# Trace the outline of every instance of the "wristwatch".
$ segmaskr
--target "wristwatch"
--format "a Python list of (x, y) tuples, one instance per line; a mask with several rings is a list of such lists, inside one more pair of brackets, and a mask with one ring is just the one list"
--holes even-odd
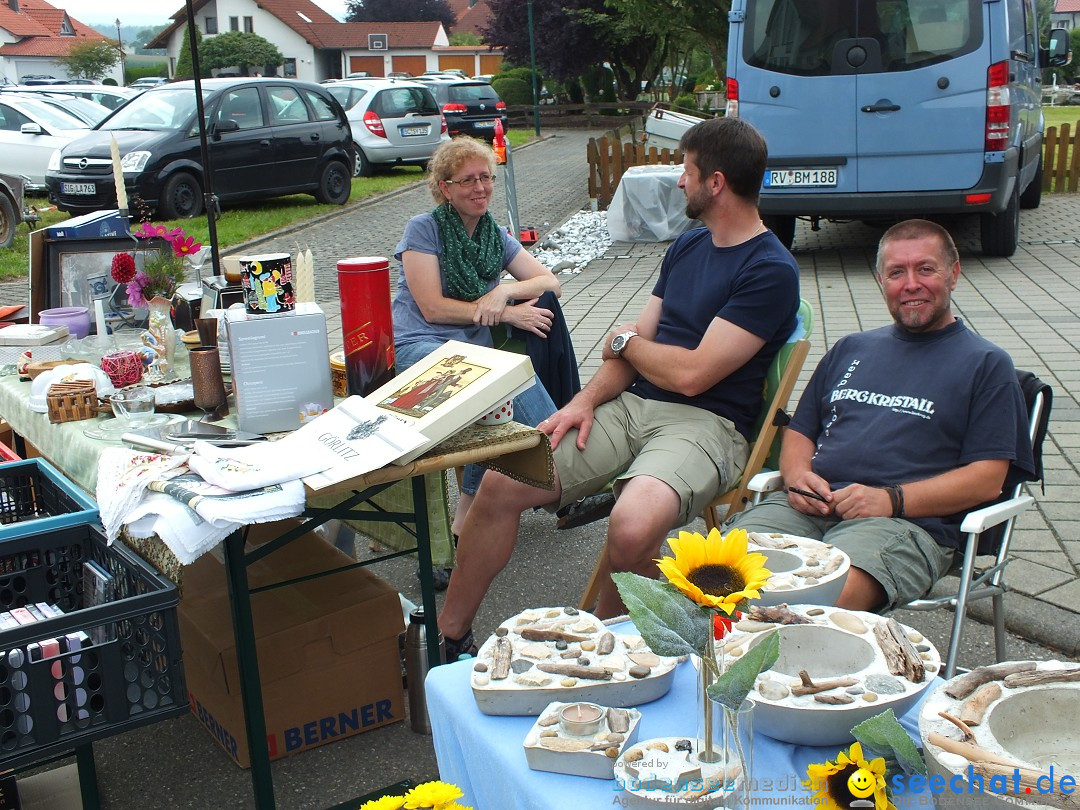
[(611, 344), (611, 350), (617, 357), (624, 350), (630, 339), (638, 334), (636, 331), (628, 330), (628, 331), (620, 333), (613, 338)]

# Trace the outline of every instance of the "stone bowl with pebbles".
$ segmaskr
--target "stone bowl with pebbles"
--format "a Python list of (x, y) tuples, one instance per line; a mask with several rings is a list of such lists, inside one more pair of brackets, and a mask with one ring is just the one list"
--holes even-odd
[(471, 685), (479, 710), (488, 715), (538, 715), (551, 702), (591, 701), (608, 707), (629, 707), (656, 700), (671, 690), (675, 668), (683, 658), (657, 656), (637, 634), (613, 632), (593, 615), (571, 607), (528, 609), (503, 622), (479, 650), (471, 674)]
[(819, 746), (851, 743), (850, 728), (890, 707), (897, 716), (907, 711), (930, 685), (941, 666), (939, 651), (919, 633), (889, 618), (873, 614), (812, 605), (772, 606), (754, 606), (732, 629), (722, 644), (724, 661), (730, 662), (758, 643), (769, 631), (780, 634), (780, 655), (775, 665), (757, 678), (749, 697), (756, 702), (754, 729), (783, 742)]
[(764, 554), (767, 558), (766, 568), (773, 573), (755, 604), (771, 606), (787, 603), (822, 605), (834, 605), (843, 589), (850, 569), (850, 559), (844, 552), (832, 545), (808, 538), (776, 533), (748, 532), (748, 551)]
[(704, 764), (697, 760), (694, 741), (688, 738), (664, 737), (648, 740), (629, 747), (615, 764), (614, 775), (618, 786), (633, 797), (632, 803), (621, 806), (656, 808), (671, 807), (715, 808), (734, 806), (741, 784), (741, 769), (735, 761)]
[[(943, 777), (946, 785), (963, 786), (959, 793), (948, 788), (935, 798), (938, 808), (990, 808), (1031, 807), (1080, 808), (1080, 792), (1062, 792), (1062, 776), (1080, 779), (1080, 739), (1074, 727), (1080, 712), (1080, 665), (1055, 661), (1015, 661), (979, 668), (951, 679), (929, 696), (920, 709), (919, 729), (929, 774)], [(969, 794), (969, 766), (976, 783)], [(983, 791), (978, 792), (978, 777), (982, 777)]]
[(526, 736), (524, 745), (527, 761), (530, 769), (605, 779), (614, 779), (614, 764), (626, 748), (636, 743), (641, 713), (635, 709), (601, 707), (602, 713), (597, 731), (585, 734), (573, 734), (560, 719), (560, 710), (577, 704), (554, 702), (547, 706)]

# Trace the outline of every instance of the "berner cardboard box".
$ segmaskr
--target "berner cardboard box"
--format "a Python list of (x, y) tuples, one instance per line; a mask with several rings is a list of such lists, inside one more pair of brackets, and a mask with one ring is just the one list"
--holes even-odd
[(297, 303), (295, 311), (268, 315), (252, 315), (239, 308), (225, 311), (232, 378), (237, 407), (237, 423), (241, 430), (262, 433), (292, 430), (334, 407), (325, 316), (316, 303)]
[[(394, 589), (363, 569), (355, 569), (252, 595), (252, 604), (270, 757), (276, 759), (404, 719), (404, 710), (398, 639), (404, 628), (399, 598)], [(209, 553), (186, 568), (179, 617), (191, 711), (234, 761), (246, 769), (251, 763), (245, 736), (237, 660), (223, 565)], [(248, 567), (250, 588), (327, 570), (353, 561), (320, 537), (310, 532)], [(258, 546), (296, 524), (296, 520), (251, 526), (248, 539)]]

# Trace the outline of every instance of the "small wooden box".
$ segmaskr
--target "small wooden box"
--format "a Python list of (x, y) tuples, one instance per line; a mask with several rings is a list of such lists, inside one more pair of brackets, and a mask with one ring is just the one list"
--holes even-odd
[(98, 401), (94, 382), (87, 380), (55, 383), (49, 387), (46, 397), (50, 422), (59, 423), (82, 420), (93, 418), (98, 414)]

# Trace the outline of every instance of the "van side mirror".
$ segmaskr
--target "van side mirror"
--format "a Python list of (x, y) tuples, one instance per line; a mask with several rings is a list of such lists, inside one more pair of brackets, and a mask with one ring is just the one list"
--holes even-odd
[(234, 120), (226, 118), (227, 119), (221, 119), (214, 124), (214, 135), (220, 136), (223, 133), (239, 131), (240, 128), (238, 122)]
[(1069, 65), (1072, 60), (1072, 54), (1070, 48), (1069, 30), (1062, 28), (1053, 28), (1050, 33), (1049, 46), (1046, 50), (1040, 49), (1040, 59), (1044, 67), (1061, 67)]

